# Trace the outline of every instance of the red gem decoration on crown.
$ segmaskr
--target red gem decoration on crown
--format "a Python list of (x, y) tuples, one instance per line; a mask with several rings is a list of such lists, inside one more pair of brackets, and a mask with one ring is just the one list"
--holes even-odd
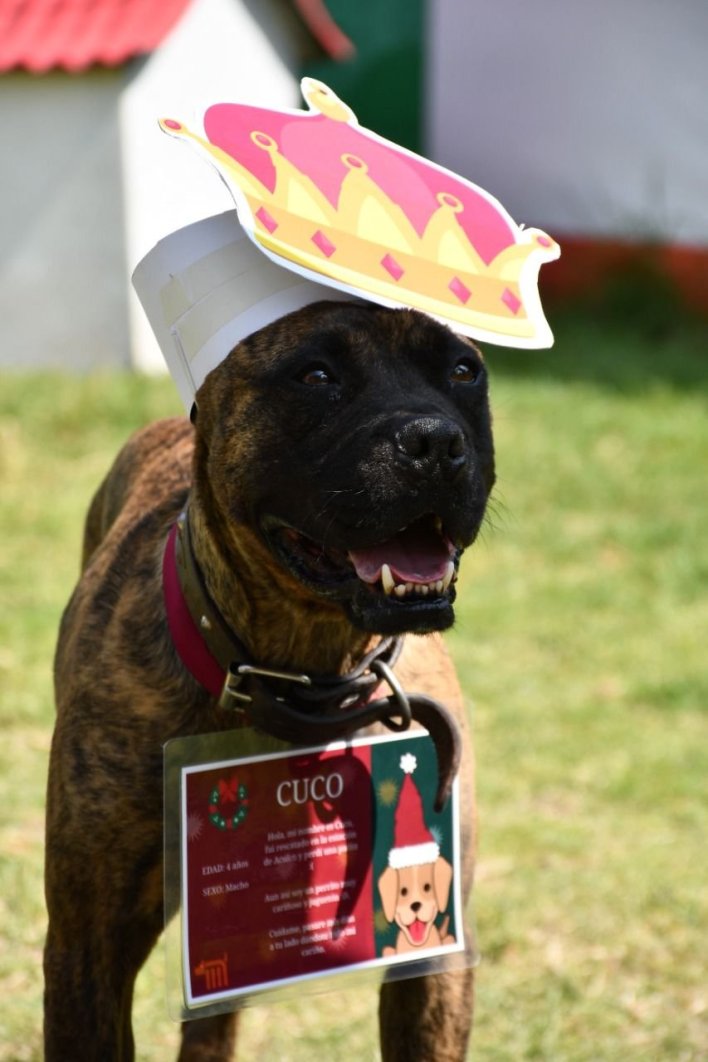
[(311, 279), (386, 305), (415, 307), (434, 316), (466, 335), (511, 346), (540, 347), (553, 343), (541, 306), (537, 285), (540, 265), (559, 257), (559, 245), (543, 231), (518, 227), (498, 201), (478, 186), (360, 127), (352, 111), (323, 83), (305, 77), (301, 86), (310, 111), (273, 111), (230, 102), (211, 105), (203, 115), (204, 135), (193, 132), (171, 117), (160, 122), (164, 132), (191, 142), (216, 166), (234, 196), (241, 225), (257, 245), (276, 262)]

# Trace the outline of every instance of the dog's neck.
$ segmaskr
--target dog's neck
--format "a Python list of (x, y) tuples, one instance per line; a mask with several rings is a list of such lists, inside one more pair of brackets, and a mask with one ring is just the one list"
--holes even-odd
[(343, 674), (351, 669), (371, 645), (372, 637), (355, 629), (336, 605), (309, 598), (299, 589), (288, 585), (287, 580), (267, 557), (264, 548), (255, 535), (240, 528), (238, 538), (224, 525), (218, 528), (207, 522), (197, 498), (193, 498), (188, 507), (192, 549), (207, 591), (228, 625), (246, 649), (252, 663), (262, 666), (316, 674)]

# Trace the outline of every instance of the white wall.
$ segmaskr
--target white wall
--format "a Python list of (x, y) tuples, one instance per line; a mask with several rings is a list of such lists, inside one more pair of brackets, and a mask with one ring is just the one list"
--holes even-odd
[(21, 73), (4, 75), (0, 88), (0, 126), (3, 135), (0, 162), (0, 366), (22, 368), (45, 366), (85, 369), (98, 365), (129, 363), (122, 215), (122, 192), (117, 102), (124, 78), (120, 72), (93, 72), (79, 77), (58, 73), (38, 77)]
[[(239, 4), (231, 0), (194, 0), (181, 21), (127, 89), (121, 103), (121, 116), (128, 275), (160, 238), (188, 223), (233, 207), (233, 201), (217, 174), (196, 152), (159, 131), (157, 118), (170, 116), (195, 125), (193, 118), (199, 105), (240, 100), (266, 106), (298, 106), (299, 98), (298, 80), (292, 71), (297, 67), (296, 45), (270, 4)], [(145, 371), (164, 371), (163, 359), (138, 300), (130, 290), (130, 319), (134, 364)]]
[(543, 226), (554, 234), (625, 236), (708, 245), (708, 2), (702, 0), (596, 0), (590, 5), (562, 0), (429, 0), (429, 78), (428, 147), (433, 157), (482, 185), (498, 197), (518, 222)]

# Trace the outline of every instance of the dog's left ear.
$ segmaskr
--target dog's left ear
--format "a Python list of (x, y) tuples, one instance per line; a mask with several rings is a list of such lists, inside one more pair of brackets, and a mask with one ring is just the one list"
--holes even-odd
[(439, 910), (444, 911), (447, 907), (451, 882), (453, 874), (452, 866), (440, 855), (433, 865), (433, 881), (435, 894)]
[(386, 919), (389, 923), (393, 922), (395, 913), (398, 890), (398, 871), (391, 867), (387, 867), (380, 876), (378, 880), (378, 887), (382, 902), (383, 911)]

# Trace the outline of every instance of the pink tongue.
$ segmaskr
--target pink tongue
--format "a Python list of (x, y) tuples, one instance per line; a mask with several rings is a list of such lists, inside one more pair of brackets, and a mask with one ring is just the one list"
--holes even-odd
[(414, 944), (420, 944), (422, 941), (425, 933), (426, 923), (416, 919), (408, 928), (409, 932)]
[(385, 543), (367, 549), (350, 551), (349, 556), (360, 579), (365, 582), (374, 584), (380, 577), (381, 568), (384, 563), (388, 564), (394, 576), (399, 582), (428, 583), (442, 579), (453, 553), (453, 547), (429, 526), (418, 524), (404, 530)]

